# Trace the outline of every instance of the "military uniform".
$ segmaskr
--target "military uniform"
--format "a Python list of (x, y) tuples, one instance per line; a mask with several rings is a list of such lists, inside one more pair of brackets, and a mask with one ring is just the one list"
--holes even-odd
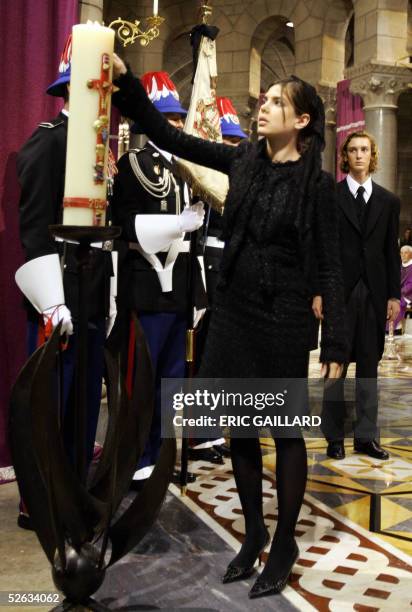
[(209, 307), (203, 319), (202, 324), (197, 336), (197, 361), (200, 364), (204, 343), (206, 339), (210, 317), (210, 311), (213, 306), (215, 296), (218, 283), (220, 265), (223, 253), (224, 243), (221, 239), (222, 227), (222, 215), (211, 207), (207, 210), (205, 225), (203, 229), (203, 235), (200, 242), (204, 258), (204, 264), (208, 303)]
[[(64, 271), (63, 278), (65, 303), (71, 312), (74, 324), (74, 334), (69, 337), (68, 347), (63, 353), (65, 401), (65, 421), (64, 432), (67, 450), (70, 456), (73, 448), (72, 431), (72, 416), (71, 390), (74, 380), (78, 284), (76, 270), (75, 245), (58, 242), (52, 237), (48, 229), (49, 225), (61, 223), (64, 186), (68, 115), (61, 112), (53, 121), (41, 123), (19, 152), (17, 160), (17, 168), (21, 191), (19, 207), (20, 217), (20, 238), (28, 261), (47, 255), (58, 253), (62, 258)], [(87, 429), (87, 444), (89, 461), (92, 456), (100, 404), (103, 369), (103, 345), (105, 337), (105, 318), (108, 308), (110, 281), (112, 270), (110, 253), (104, 252), (100, 249), (94, 249), (92, 283), (90, 290), (90, 302), (84, 305), (88, 310), (89, 321), (88, 354), (89, 361), (88, 384), (89, 411)], [(42, 316), (26, 301), (29, 322), (28, 329), (28, 351), (30, 355), (39, 345), (39, 340), (43, 326)]]
[[(178, 215), (186, 205), (190, 204), (190, 196), (188, 186), (174, 173), (172, 160), (149, 143), (142, 149), (129, 150), (118, 162), (118, 173), (115, 178), (112, 206), (113, 224), (122, 226), (123, 253), (126, 246), (128, 251), (122, 262), (124, 267), (119, 280), (124, 291), (121, 298), (123, 306), (138, 312), (168, 312), (186, 315), (187, 309), (187, 286), (189, 235), (184, 239), (186, 243), (176, 258), (173, 268), (173, 291), (162, 292), (158, 276), (152, 264), (138, 249), (135, 226), (135, 216), (141, 214)], [(156, 183), (165, 171), (170, 175), (170, 182), (160, 194), (156, 195), (146, 187), (145, 180)], [(196, 288), (195, 305), (200, 308), (206, 301), (199, 274)], [(142, 173), (142, 181), (137, 177), (131, 165), (131, 160), (138, 163)], [(167, 259), (167, 251), (155, 254), (163, 267)], [(127, 286), (125, 289), (126, 270), (127, 272)]]
[[(150, 255), (144, 252), (136, 237), (136, 229), (139, 225), (139, 215), (179, 215), (190, 202), (189, 188), (174, 171), (171, 156), (158, 150), (153, 144), (149, 143), (142, 149), (131, 150), (118, 161), (118, 173), (115, 178), (112, 206), (113, 223), (122, 227), (119, 274), (118, 309), (127, 331), (131, 310), (136, 313), (143, 328), (151, 356), (155, 379), (156, 401), (155, 412), (149, 441), (139, 465), (139, 470), (155, 464), (161, 443), (160, 430), (161, 420), (160, 403), (160, 386), (162, 378), (183, 378), (185, 374), (185, 336), (189, 304), (188, 293), (189, 258), (189, 235), (163, 251)], [(206, 306), (206, 296), (201, 277), (200, 268), (196, 257), (195, 262), (196, 269), (194, 294), (194, 305), (199, 309)], [(169, 270), (170, 288), (163, 284), (160, 279), (166, 266)]]
[(211, 207), (209, 215), (209, 220), (207, 230), (207, 235), (204, 239), (204, 252), (205, 268), (206, 282), (209, 304), (213, 304), (218, 282), (218, 276), (223, 253), (224, 243), (221, 239), (222, 229), (222, 215)]
[[(62, 223), (63, 203), (68, 116), (61, 112), (52, 122), (42, 122), (21, 149), (17, 158), (17, 168), (21, 191), (19, 207), (20, 223), (20, 238), (28, 261), (35, 258), (54, 253), (64, 256), (64, 284), (66, 303), (72, 314), (73, 319), (77, 319), (77, 288), (75, 250), (75, 245), (58, 242), (53, 238), (48, 229), (49, 225)], [(110, 255), (100, 249), (94, 249), (94, 269), (90, 293), (91, 299), (87, 305), (90, 319), (100, 319), (105, 317), (108, 310), (108, 287), (112, 268)], [(30, 320), (38, 320), (38, 314), (31, 305), (27, 305)]]
[[(207, 212), (202, 237), (200, 241), (201, 250), (203, 254), (208, 306), (196, 336), (196, 370), (200, 367), (206, 340), (218, 282), (220, 265), (223, 253), (224, 243), (220, 238), (222, 231), (222, 215), (210, 206)], [(222, 456), (228, 455), (228, 449), (225, 444), (221, 427), (210, 430), (210, 438), (192, 438), (189, 450), (189, 458), (193, 460), (199, 459), (217, 464), (223, 464)]]

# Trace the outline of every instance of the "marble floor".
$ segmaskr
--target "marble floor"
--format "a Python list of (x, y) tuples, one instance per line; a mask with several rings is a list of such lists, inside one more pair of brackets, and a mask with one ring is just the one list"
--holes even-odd
[[(396, 426), (412, 406), (412, 336), (396, 337), (392, 359), (384, 359), (380, 368), (380, 378), (397, 382), (388, 392), (393, 394), (395, 414), (383, 443), (390, 453), (390, 459), (381, 462), (353, 453), (351, 441), (346, 440), (346, 458), (341, 461), (330, 460), (325, 453), (326, 447), (322, 438), (307, 441), (309, 460), (309, 481), (296, 532), (300, 553), (289, 584), (280, 596), (253, 601), (248, 600), (246, 593), (255, 579), (223, 586), (219, 580), (241, 541), (244, 528), (230, 462), (217, 466), (201, 462), (192, 463), (190, 468), (198, 474), (197, 481), (189, 486), (185, 496), (172, 484), (155, 526), (136, 548), (108, 571), (104, 584), (96, 594), (96, 599), (110, 609), (127, 611), (160, 609), (171, 610), (225, 611), (240, 610), (313, 610), (339, 612), (350, 610), (368, 612), (412, 609), (412, 429)], [(0, 485), (0, 591), (55, 591), (47, 561), (33, 533), (21, 530), (16, 525), (18, 494), (15, 481)], [(263, 439), (265, 520), (272, 532), (276, 523), (276, 489), (273, 475), (276, 459), (272, 440)], [(318, 355), (312, 354), (311, 377), (319, 374)], [(122, 504), (127, 505), (135, 494), (131, 492)]]

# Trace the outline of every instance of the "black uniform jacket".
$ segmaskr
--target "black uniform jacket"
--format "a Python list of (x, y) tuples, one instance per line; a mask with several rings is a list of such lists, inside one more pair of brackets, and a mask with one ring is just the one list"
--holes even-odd
[[(173, 270), (173, 290), (169, 292), (162, 292), (157, 274), (148, 261), (136, 250), (129, 248), (129, 244), (136, 245), (135, 216), (139, 214), (154, 214), (177, 215), (177, 201), (173, 181), (168, 195), (164, 198), (154, 197), (145, 189), (135, 175), (129, 160), (128, 152), (118, 162), (118, 173), (115, 178), (112, 205), (113, 224), (122, 226), (122, 252), (119, 299), (122, 307), (140, 312), (175, 312), (186, 313), (188, 306), (188, 283), (189, 257), (187, 253), (180, 253), (175, 262)], [(142, 149), (131, 150), (130, 154), (136, 155), (139, 166), (147, 179), (153, 182), (157, 182), (165, 167), (173, 173), (173, 165), (149, 143)], [(201, 278), (197, 257), (194, 261), (195, 270), (194, 296), (190, 298), (199, 309), (207, 305), (206, 297)], [(185, 206), (184, 195), (184, 184), (174, 171), (174, 176), (180, 190), (181, 212)], [(167, 253), (158, 253), (159, 260), (164, 264)], [(186, 235), (186, 240), (191, 236)]]
[(218, 283), (220, 266), (223, 254), (223, 248), (215, 247), (207, 245), (207, 239), (212, 237), (221, 240), (222, 232), (222, 214), (210, 207), (206, 213), (206, 224), (202, 230), (203, 233), (202, 246), (206, 240), (206, 246), (204, 246), (204, 256), (206, 283), (209, 305), (213, 303)]
[[(41, 123), (19, 152), (17, 159), (17, 169), (21, 190), (21, 196), (19, 205), (20, 217), (20, 237), (26, 256), (27, 261), (42, 256), (55, 253), (63, 254), (64, 245), (55, 241), (49, 232), (48, 225), (62, 223), (67, 133), (67, 117), (61, 112), (53, 121)], [(89, 317), (102, 317), (107, 312), (111, 270), (111, 254), (94, 248), (93, 269), (90, 291)], [(74, 254), (75, 246), (67, 243), (66, 248), (64, 270), (64, 287), (66, 304), (75, 319), (78, 309), (77, 297), (78, 293), (77, 266)], [(30, 319), (36, 320), (38, 315), (34, 309), (27, 304)]]

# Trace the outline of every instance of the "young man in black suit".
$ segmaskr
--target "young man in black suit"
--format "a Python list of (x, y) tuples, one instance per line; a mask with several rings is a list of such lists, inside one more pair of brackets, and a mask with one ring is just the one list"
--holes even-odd
[[(337, 185), (339, 208), (340, 246), (343, 271), (346, 308), (346, 321), (348, 344), (348, 357), (344, 375), (350, 362), (356, 362), (356, 420), (354, 424), (354, 451), (379, 459), (386, 459), (390, 456), (378, 443), (377, 417), (378, 405), (377, 380), (377, 368), (384, 349), (386, 320), (395, 321), (400, 310), (400, 263), (398, 241), (400, 202), (398, 197), (372, 181), (371, 174), (376, 170), (378, 153), (376, 144), (372, 136), (362, 130), (348, 135), (341, 148), (341, 171), (348, 173), (347, 177)], [(327, 455), (332, 458), (344, 459), (344, 421), (345, 415), (344, 384), (342, 380), (325, 390), (322, 423), (323, 432), (328, 442)]]

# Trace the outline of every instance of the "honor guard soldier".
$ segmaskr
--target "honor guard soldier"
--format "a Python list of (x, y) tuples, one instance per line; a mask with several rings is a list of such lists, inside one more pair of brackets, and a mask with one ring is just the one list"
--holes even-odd
[[(67, 348), (63, 352), (64, 404), (64, 421), (63, 432), (66, 450), (71, 460), (73, 456), (73, 413), (76, 334), (78, 284), (77, 279), (77, 263), (75, 257), (75, 245), (56, 241), (49, 232), (49, 225), (62, 223), (68, 117), (69, 113), (69, 88), (71, 69), (71, 35), (67, 40), (60, 62), (58, 79), (47, 88), (47, 94), (64, 98), (64, 106), (58, 116), (49, 122), (42, 122), (21, 149), (17, 159), (17, 169), (21, 190), (19, 207), (20, 221), (20, 236), (27, 262), (16, 272), (16, 282), (27, 299), (26, 306), (28, 321), (28, 354), (33, 353), (57, 324), (62, 321), (61, 334), (66, 334), (68, 339)], [(109, 322), (106, 316), (111, 300), (113, 317), (113, 300), (109, 298), (111, 276), (113, 271), (111, 253), (95, 248), (93, 280), (90, 292), (90, 302), (87, 306), (89, 319), (88, 342), (88, 369), (87, 460), (91, 462), (100, 406), (103, 371), (103, 346), (105, 338), (105, 327)], [(17, 522), (21, 527), (31, 529), (30, 518), (23, 507)]]
[[(203, 203), (192, 205), (189, 187), (178, 175), (171, 155), (158, 149), (150, 140), (143, 149), (132, 149), (118, 161), (118, 173), (115, 178), (112, 207), (114, 224), (122, 227), (122, 240), (127, 252), (119, 269), (119, 309), (125, 317), (127, 330), (131, 312), (136, 314), (143, 330), (150, 354), (153, 368), (155, 391), (155, 404), (150, 437), (133, 478), (132, 488), (139, 489), (150, 475), (157, 460), (161, 443), (161, 378), (183, 378), (185, 374), (185, 335), (187, 327), (188, 299), (192, 300), (198, 311), (206, 306), (206, 298), (198, 259), (193, 257), (196, 265), (194, 297), (188, 296), (190, 233), (202, 227), (204, 216)], [(172, 125), (181, 129), (187, 112), (180, 104), (178, 93), (168, 74), (164, 72), (151, 72), (144, 75), (141, 80), (151, 100), (158, 110), (164, 114)], [(133, 126), (132, 131), (137, 131), (139, 126)]]
[[(204, 226), (202, 243), (203, 247), (207, 295), (209, 307), (204, 317), (197, 338), (198, 352), (197, 350), (198, 363), (202, 356), (202, 350), (207, 335), (210, 317), (210, 308), (213, 308), (215, 294), (218, 281), (220, 264), (223, 252), (224, 243), (220, 238), (222, 230), (222, 214), (209, 206), (207, 212)], [(223, 142), (236, 147), (243, 139), (247, 138), (241, 127), (237, 112), (230, 98), (224, 97), (216, 97), (217, 104), (220, 117), (220, 124)], [(218, 464), (223, 463), (222, 456), (230, 456), (230, 451), (219, 431), (216, 439), (200, 440), (193, 440), (197, 443), (189, 449), (189, 458), (193, 460), (202, 460)]]

